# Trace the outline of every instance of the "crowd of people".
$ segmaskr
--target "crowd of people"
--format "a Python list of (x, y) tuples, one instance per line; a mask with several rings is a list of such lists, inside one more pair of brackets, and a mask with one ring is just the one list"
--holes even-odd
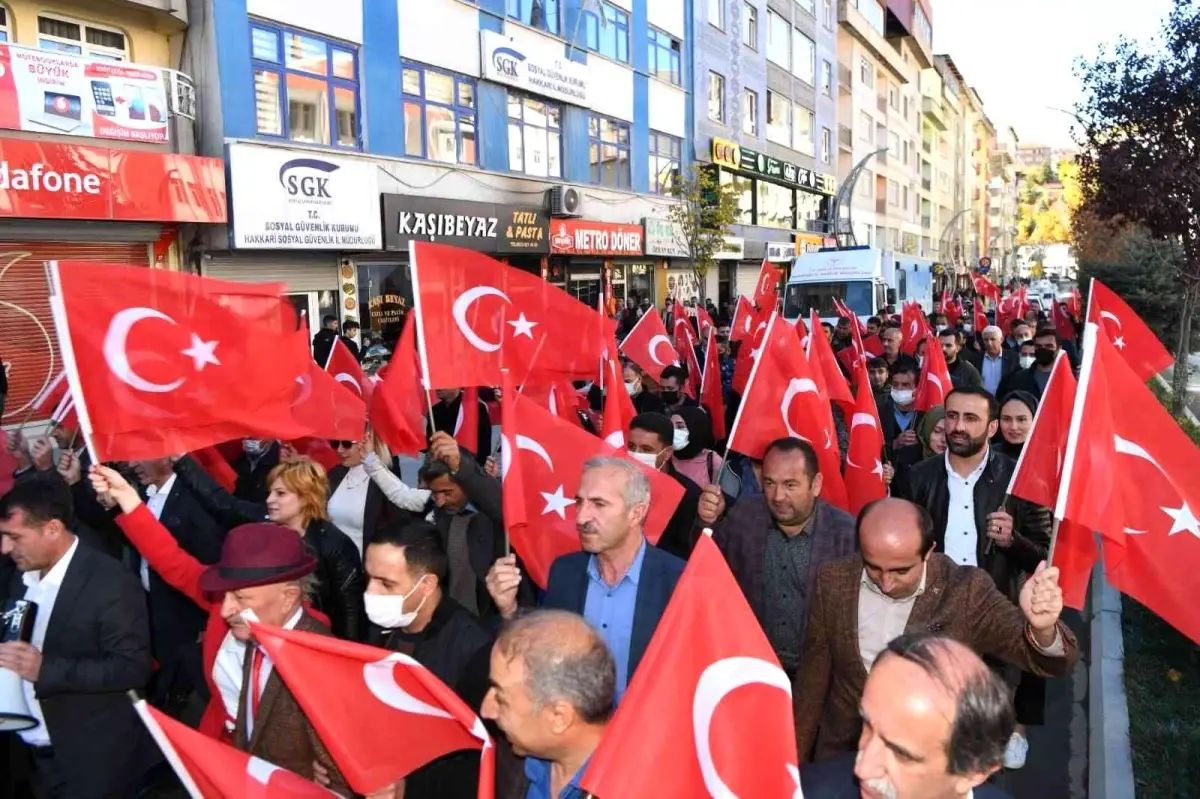
[[(904, 354), (897, 318), (871, 317), (865, 324), (882, 348), (866, 365), (882, 428), (889, 497), (869, 504), (856, 517), (824, 500), (817, 452), (799, 437), (775, 440), (759, 460), (726, 450), (706, 409), (687, 393), (687, 366), (670, 366), (656, 380), (630, 361), (623, 364), (624, 386), (636, 411), (625, 444), (629, 456), (588, 460), (574, 502), (579, 551), (554, 560), (545, 586), (536, 586), (508, 544), (499, 460), (492, 429), (503, 396), (492, 390), (439, 389), (431, 400), (427, 448), (414, 484), (368, 428), (359, 440), (329, 440), (330, 469), (284, 440), (245, 439), (224, 450), (233, 479), (224, 481), (195, 453), (132, 463), (92, 464), (73, 431), (59, 426), (46, 435), (9, 434), (7, 447), (18, 464), (12, 488), (0, 500), (0, 584), (7, 599), (38, 604), (30, 640), (2, 639), (0, 667), (18, 674), (33, 728), (0, 735), (0, 797), (176, 796), (181, 790), (125, 694), (135, 690), (168, 716), (348, 797), (352, 792), (330, 753), (245, 620), (362, 642), (410, 656), (443, 681), (497, 733), (496, 796), (524, 799), (581, 798), (580, 776), (629, 686), (698, 540), (708, 527), (792, 686), (800, 779), (805, 797), (1004, 797), (989, 781), (1002, 769), (1022, 768), (1029, 749), (1024, 727), (1043, 723), (1046, 679), (1068, 675), (1079, 656), (1053, 568), (1047, 568), (1051, 513), (1005, 493), (1059, 348), (1077, 362), (1079, 353), (1035, 308), (1005, 329), (951, 324), (940, 313), (929, 316), (953, 383), (943, 405), (923, 412), (914, 407), (922, 354)], [(478, 752), (457, 752), (430, 763), (373, 796), (435, 799), (475, 798), (481, 773)], [(651, 487), (636, 462), (671, 476), (685, 492), (656, 546), (644, 535)], [(730, 312), (711, 305), (729, 430), (738, 404)], [(598, 434), (604, 397), (598, 383), (578, 383), (580, 425)], [(317, 361), (358, 329), (331, 319), (314, 337)], [(465, 446), (452, 435), (464, 401), (478, 402), (478, 431)], [(838, 351), (852, 345), (849, 318), (819, 330)], [(617, 321), (626, 333), (645, 309), (628, 308)], [(834, 413), (845, 458), (846, 419)]]

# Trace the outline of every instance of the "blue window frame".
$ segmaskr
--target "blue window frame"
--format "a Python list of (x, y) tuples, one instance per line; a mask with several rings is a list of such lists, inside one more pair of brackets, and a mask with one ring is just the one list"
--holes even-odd
[(251, 25), (252, 62), (254, 73), (258, 135), (301, 142), (350, 149), (360, 149), (358, 63), (356, 50), (350, 45), (288, 28), (253, 21)]
[(631, 186), (630, 163), (630, 124), (592, 114), (589, 118), (589, 156), (591, 168), (591, 182), (613, 188), (627, 189)]
[(681, 45), (680, 41), (666, 33), (650, 27), (648, 34), (648, 69), (650, 74), (660, 79), (668, 81), (675, 85), (681, 85), (682, 81), (681, 68)]
[(507, 16), (535, 28), (557, 35), (561, 34), (560, 20), (561, 0), (506, 0), (506, 10)]
[(404, 61), (402, 71), (405, 155), (453, 164), (477, 164), (476, 134), (476, 81), (470, 78), (431, 68), (412, 62)]
[(603, 22), (593, 13), (584, 13), (582, 26), (584, 30), (584, 43), (587, 48), (611, 59), (625, 63), (629, 63), (629, 14), (605, 3), (600, 5), (604, 16)]
[(538, 177), (562, 178), (562, 106), (536, 98), (509, 91), (507, 97), (509, 167), (511, 171)]
[(682, 162), (682, 139), (668, 134), (650, 131), (649, 153), (650, 192), (662, 194), (672, 194), (675, 180), (680, 173)]

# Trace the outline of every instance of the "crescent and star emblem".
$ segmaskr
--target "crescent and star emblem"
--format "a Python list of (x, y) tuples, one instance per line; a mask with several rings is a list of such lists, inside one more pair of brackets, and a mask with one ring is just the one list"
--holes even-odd
[(384, 704), (399, 711), (420, 715), (451, 719), (454, 717), (441, 708), (430, 705), (410, 694), (396, 682), (394, 672), (396, 663), (409, 667), (422, 668), (415, 660), (401, 653), (394, 653), (376, 662), (364, 664), (363, 669), (364, 683), (373, 696)]
[[(495, 296), (503, 299), (506, 304), (512, 305), (510, 298), (503, 291), (491, 286), (477, 286), (462, 293), (454, 302), (452, 308), (452, 317), (463, 335), (471, 345), (484, 352), (495, 352), (501, 348), (503, 342), (490, 342), (480, 336), (466, 320), (467, 313), (475, 302), (485, 296)], [(532, 340), (533, 336), (532, 329), (540, 323), (528, 319), (522, 311), (516, 319), (506, 322), (514, 328), (513, 337), (524, 336)]]
[(679, 367), (679, 360), (673, 359), (669, 364), (658, 359), (656, 355), (657, 348), (664, 344), (668, 347), (669, 351), (673, 354), (675, 351), (666, 335), (658, 334), (651, 338), (649, 345), (649, 354), (651, 359), (657, 364), (661, 366), (674, 365)]
[[(176, 327), (177, 322), (171, 317), (155, 309), (143, 307), (131, 307), (123, 310), (114, 315), (108, 326), (103, 343), (103, 354), (110, 369), (120, 380), (136, 390), (148, 393), (169, 393), (181, 387), (185, 381), (184, 377), (168, 383), (155, 383), (136, 373), (130, 363), (128, 355), (128, 338), (133, 327), (140, 321), (151, 319), (162, 320)], [(194, 370), (201, 373), (206, 365), (221, 365), (215, 354), (215, 349), (219, 341), (205, 341), (193, 332), (190, 347), (180, 353), (192, 359)]]
[(335, 375), (335, 380), (340, 383), (346, 384), (351, 387), (361, 398), (363, 395), (362, 388), (357, 380), (348, 373), (340, 372)]
[[(553, 492), (539, 491), (546, 505), (541, 514), (556, 513), (562, 520), (566, 520), (566, 510), (574, 504), (574, 498), (565, 496), (564, 492), (565, 486), (560, 484)], [(515, 438), (516, 449), (532, 452), (542, 460), (553, 475), (554, 467), (552, 459), (548, 452), (540, 442), (528, 436), (518, 434)], [(512, 459), (506, 435), (502, 440), (502, 473), (506, 475)]]
[[(1200, 539), (1200, 521), (1195, 516), (1185, 500), (1181, 500), (1183, 507), (1177, 508), (1159, 507), (1162, 511), (1172, 518), (1173, 522), (1172, 526), (1168, 533), (1169, 536), (1182, 532), (1189, 532)], [(1147, 450), (1135, 442), (1114, 434), (1114, 448), (1118, 453), (1128, 455), (1142, 459), (1150, 463), (1161, 473), (1168, 483), (1175, 487), (1169, 475)], [(1145, 534), (1149, 531), (1125, 527), (1124, 533), (1136, 535)]]
[[(1101, 310), (1099, 314), (1101, 318), (1111, 320), (1116, 326), (1119, 333), (1123, 333), (1123, 326), (1118, 316), (1110, 312)], [(1118, 335), (1113, 338), (1113, 343), (1119, 351), (1125, 349), (1126, 343), (1123, 335)]]
[(792, 402), (798, 394), (811, 392), (819, 396), (819, 391), (814, 381), (808, 378), (794, 378), (790, 380), (781, 402), (780, 411), (786, 429), (791, 437), (805, 440), (809, 440), (798, 433), (791, 425), (789, 415), (789, 410)]

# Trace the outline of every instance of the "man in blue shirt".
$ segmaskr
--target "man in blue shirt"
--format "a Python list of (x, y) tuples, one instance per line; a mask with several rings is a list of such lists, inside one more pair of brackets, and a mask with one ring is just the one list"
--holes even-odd
[(515, 795), (530, 799), (583, 799), (586, 795), (578, 781), (602, 737), (613, 708), (616, 673), (613, 657), (596, 629), (575, 613), (559, 610), (540, 610), (518, 617), (504, 627), (492, 649), (490, 665), (490, 687), (481, 707), (482, 718), (494, 720), (511, 744), (514, 753), (526, 758), (524, 768), (525, 786)]
[[(542, 606), (578, 612), (598, 630), (616, 659), (616, 695), (619, 700), (642, 657), (685, 565), (684, 561), (647, 543), (642, 528), (651, 502), (650, 483), (637, 464), (622, 457), (594, 458), (584, 465), (576, 500), (576, 524), (582, 551), (558, 557), (551, 567)], [(522, 578), (513, 556), (497, 559), (485, 581), (502, 617), (511, 618), (517, 610), (517, 590)]]

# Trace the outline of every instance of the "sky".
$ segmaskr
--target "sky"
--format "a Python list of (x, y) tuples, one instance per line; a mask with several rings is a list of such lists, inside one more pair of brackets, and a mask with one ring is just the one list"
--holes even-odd
[(1145, 42), (1156, 35), (1172, 4), (1171, 0), (997, 0), (933, 0), (934, 52), (950, 54), (968, 84), (982, 96), (985, 112), (998, 129), (1013, 126), (1022, 142), (1070, 147), (1071, 116), (1046, 106), (1070, 111), (1082, 93), (1073, 69), (1077, 57), (1094, 58), (1101, 44), (1114, 42), (1122, 35)]

